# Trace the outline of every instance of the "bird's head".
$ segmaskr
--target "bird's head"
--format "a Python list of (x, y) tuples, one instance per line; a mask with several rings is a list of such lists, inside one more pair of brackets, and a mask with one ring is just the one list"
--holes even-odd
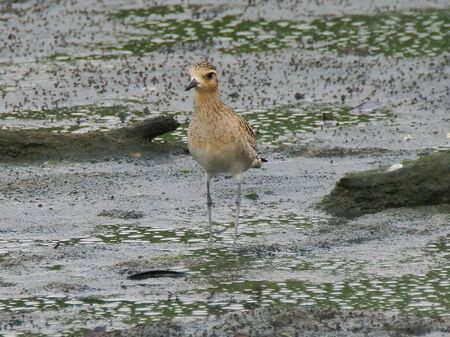
[(186, 88), (186, 92), (194, 87), (197, 91), (204, 92), (213, 92), (217, 91), (218, 87), (217, 72), (215, 67), (210, 63), (206, 61), (202, 61), (191, 66), (189, 70), (190, 78), (190, 83)]

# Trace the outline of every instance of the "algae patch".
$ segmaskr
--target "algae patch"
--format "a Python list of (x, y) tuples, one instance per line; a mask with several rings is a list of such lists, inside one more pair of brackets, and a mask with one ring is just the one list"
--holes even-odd
[(123, 10), (113, 15), (113, 18), (128, 19), (139, 32), (128, 33), (128, 38), (120, 41), (119, 50), (125, 50), (137, 55), (145, 54), (166, 46), (181, 43), (208, 42), (223, 52), (234, 54), (262, 51), (278, 50), (282, 48), (298, 48), (307, 50), (330, 51), (341, 53), (353, 53), (363, 55), (373, 54), (394, 55), (407, 57), (424, 56), (434, 56), (447, 51), (450, 47), (450, 37), (448, 33), (448, 26), (450, 22), (450, 12), (446, 10), (434, 10), (405, 13), (389, 12), (371, 15), (327, 16), (308, 21), (268, 20), (243, 20), (238, 16), (229, 15), (216, 17), (212, 19), (200, 19), (196, 20), (179, 17), (148, 19), (159, 13), (160, 17), (170, 14), (184, 13), (189, 7), (184, 8), (174, 6), (158, 8)]
[(154, 6), (146, 8), (127, 9), (123, 9), (113, 14), (112, 17), (118, 19), (124, 19), (130, 17), (148, 17), (153, 15), (158, 16), (163, 16), (171, 14), (180, 13), (184, 12), (183, 6), (179, 5), (172, 5), (170, 6)]
[[(251, 125), (256, 134), (258, 141), (264, 144), (273, 145), (295, 141), (298, 135), (326, 128), (332, 128), (356, 125), (363, 125), (368, 123), (380, 121), (381, 122), (393, 117), (392, 113), (386, 109), (382, 107), (368, 113), (353, 113), (352, 107), (337, 104), (335, 105), (316, 103), (304, 103), (295, 105), (281, 106), (269, 109), (256, 109), (239, 112)], [(188, 115), (181, 113), (175, 113), (173, 114), (180, 122), (180, 127), (173, 132), (155, 138), (155, 141), (164, 142), (187, 142)]]
[(124, 105), (120, 104), (111, 106), (89, 105), (85, 105), (48, 109), (26, 110), (19, 110), (12, 112), (5, 113), (0, 111), (0, 120), (3, 129), (8, 129), (12, 130), (19, 129), (33, 129), (57, 133), (82, 133), (90, 131), (106, 131), (123, 126), (131, 122), (141, 121), (147, 115), (142, 111), (131, 109)]
[[(215, 285), (204, 287), (191, 291), (183, 291), (171, 295), (166, 299), (144, 300), (130, 300), (111, 297), (107, 298), (87, 297), (78, 299), (67, 296), (46, 296), (0, 299), (0, 311), (20, 313), (41, 310), (60, 311), (77, 309), (84, 313), (82, 317), (100, 317), (106, 319), (114, 319), (130, 325), (160, 320), (162, 318), (207, 316), (247, 309), (285, 304), (306, 307), (333, 307), (347, 310), (382, 309), (407, 314), (445, 315), (450, 309), (450, 302), (445, 292), (449, 285), (448, 280), (450, 270), (447, 268), (428, 272), (425, 276), (405, 275), (401, 277), (385, 278), (365, 278), (321, 284), (305, 282), (300, 280), (270, 281), (246, 280), (218, 280)], [(73, 330), (82, 327), (82, 320), (71, 324)], [(60, 336), (69, 336), (68, 332), (60, 332)]]

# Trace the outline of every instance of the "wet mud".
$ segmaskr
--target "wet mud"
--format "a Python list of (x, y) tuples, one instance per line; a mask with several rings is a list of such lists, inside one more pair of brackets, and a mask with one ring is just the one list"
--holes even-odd
[[(320, 202), (348, 172), (364, 171), (406, 163), (425, 153), (447, 152), (450, 147), (449, 89), (449, 9), (447, 1), (275, 2), (167, 3), (113, 0), (94, 8), (90, 1), (10, 1), (0, 4), (0, 39), (4, 46), (0, 52), (0, 126), (3, 132), (38, 132), (51, 136), (113, 132), (155, 116), (172, 116), (181, 124), (175, 131), (154, 138), (150, 146), (136, 150), (127, 147), (107, 155), (93, 151), (89, 160), (35, 158), (33, 162), (0, 163), (0, 336), (82, 336), (103, 333), (119, 336), (151, 335), (166, 329), (170, 335), (297, 335), (302, 328), (311, 336), (447, 336), (450, 307), (450, 214), (448, 205), (402, 207), (364, 215), (356, 219), (343, 219), (321, 209)], [(213, 243), (209, 244), (203, 172), (186, 152), (165, 150), (186, 141), (186, 128), (192, 111), (192, 96), (184, 91), (189, 64), (207, 56), (219, 70), (222, 98), (250, 121), (256, 132), (261, 154), (269, 160), (262, 169), (249, 171), (244, 177), (242, 217), (237, 247), (232, 245), (235, 183), (228, 177), (217, 178), (212, 184), (214, 230)], [(154, 270), (175, 272), (184, 277), (155, 277), (135, 280), (129, 276)]]
[(436, 318), (398, 317), (381, 313), (368, 311), (354, 311), (330, 309), (326, 310), (308, 309), (283, 306), (273, 308), (265, 308), (239, 314), (227, 314), (216, 319), (212, 322), (213, 328), (208, 326), (212, 324), (207, 321), (207, 329), (202, 325), (206, 322), (201, 320), (184, 324), (179, 324), (171, 322), (158, 322), (151, 325), (139, 326), (126, 332), (116, 332), (104, 334), (106, 336), (152, 337), (161, 336), (221, 336), (258, 337), (281, 336), (306, 336), (317, 337), (321, 336), (348, 337), (415, 336), (442, 336), (450, 333), (450, 327), (444, 319)]

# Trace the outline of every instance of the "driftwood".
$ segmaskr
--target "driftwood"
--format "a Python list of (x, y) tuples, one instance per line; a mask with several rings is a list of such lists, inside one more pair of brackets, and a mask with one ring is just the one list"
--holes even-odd
[(450, 150), (426, 155), (416, 160), (404, 163), (402, 167), (396, 170), (382, 169), (348, 174), (339, 181), (329, 195), (325, 197), (322, 203), (325, 210), (334, 215), (345, 217), (356, 217), (364, 214), (377, 212), (388, 208), (407, 207), (427, 205), (450, 204)]
[(151, 143), (152, 139), (167, 132), (175, 130), (180, 124), (173, 118), (165, 116), (157, 116), (131, 126), (105, 132), (95, 131), (82, 134), (56, 134), (35, 130), (0, 130), (0, 162), (38, 161), (58, 159), (83, 159), (119, 155), (134, 154), (138, 155), (155, 152), (162, 152), (172, 149), (176, 149), (177, 145)]

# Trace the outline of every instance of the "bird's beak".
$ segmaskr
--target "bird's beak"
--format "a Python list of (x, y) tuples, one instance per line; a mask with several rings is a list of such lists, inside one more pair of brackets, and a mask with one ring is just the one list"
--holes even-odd
[(189, 91), (190, 89), (198, 87), (199, 83), (195, 78), (193, 78), (190, 83), (186, 88), (185, 91)]

